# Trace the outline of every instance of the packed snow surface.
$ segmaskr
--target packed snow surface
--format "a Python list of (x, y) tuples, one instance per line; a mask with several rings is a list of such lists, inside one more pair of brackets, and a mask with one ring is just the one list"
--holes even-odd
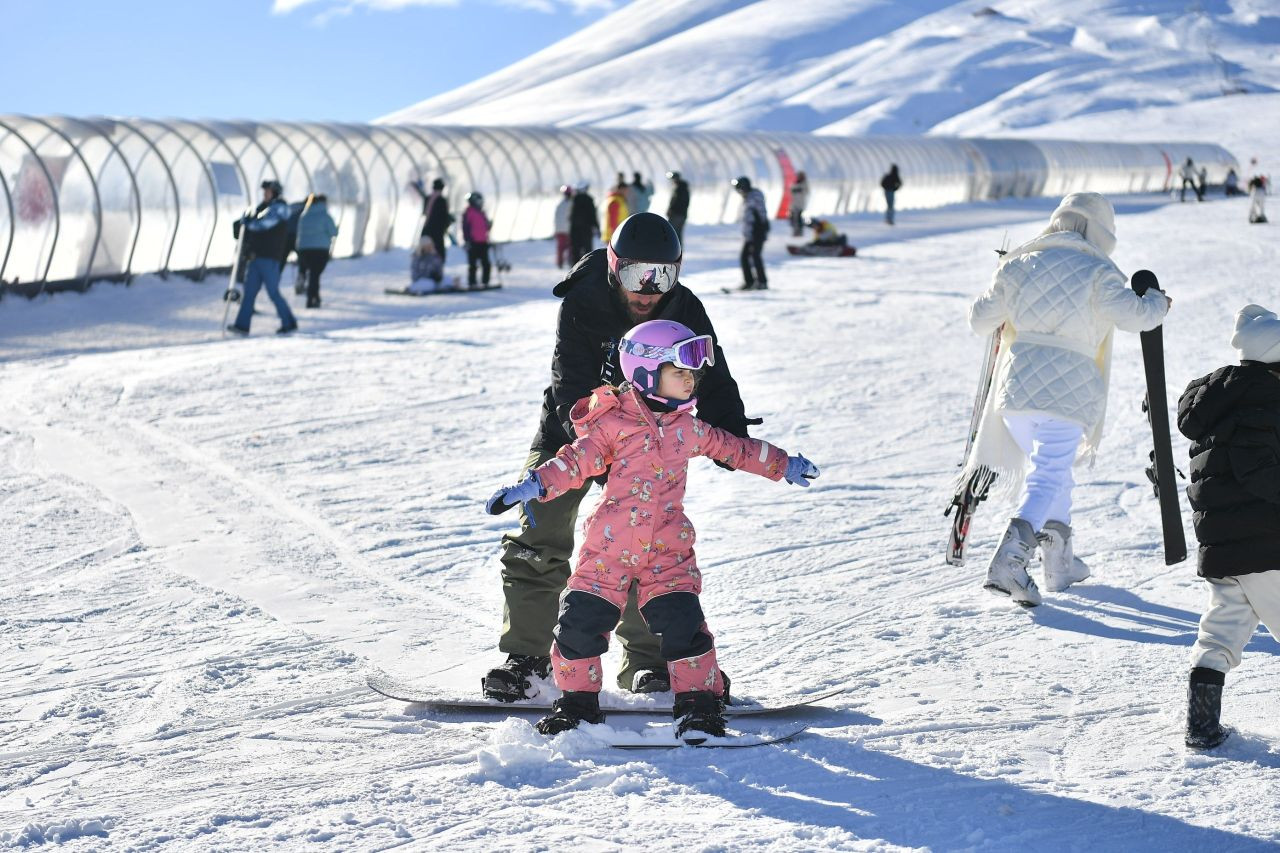
[(805, 0), (635, 0), (579, 32), (504, 69), (384, 117), (382, 121), (488, 125), (533, 124), (813, 131), (845, 135), (933, 133), (995, 135), (1098, 112), (1184, 104), (1240, 93), (1260, 94), (1280, 90), (1280, 11), (1273, 0), (1153, 0), (1118, 2), (1111, 0), (959, 0)]
[[(1260, 631), (1228, 684), (1223, 715), (1239, 731), (1214, 754), (1192, 754), (1180, 743), (1187, 655), (1207, 593), (1192, 564), (1163, 565), (1158, 510), (1143, 471), (1149, 446), (1137, 336), (1117, 336), (1107, 430), (1098, 463), (1076, 489), (1077, 552), (1093, 567), (1092, 579), (1028, 612), (981, 590), (984, 568), (1010, 507), (983, 505), (965, 569), (943, 563), (948, 489), (963, 444), (982, 343), (965, 328), (965, 307), (989, 282), (998, 245), (1030, 238), (1046, 221), (1051, 199), (905, 213), (894, 230), (867, 216), (840, 222), (860, 252), (852, 259), (788, 258), (781, 224), (768, 244), (771, 291), (723, 294), (740, 282), (734, 228), (691, 229), (684, 281), (705, 300), (760, 436), (815, 460), (823, 474), (808, 490), (695, 464), (687, 507), (699, 533), (705, 607), (737, 694), (777, 700), (843, 687), (847, 693), (786, 717), (741, 721), (758, 732), (809, 725), (794, 742), (745, 750), (628, 752), (608, 748), (606, 737), (665, 738), (662, 718), (613, 716), (605, 729), (541, 738), (529, 713), (442, 712), (381, 698), (362, 684), (377, 669), (474, 697), (482, 671), (500, 661), (498, 542), (515, 520), (483, 514), (484, 497), (516, 475), (534, 431), (551, 356), (557, 304), (550, 242), (507, 247), (514, 266), (500, 291), (409, 299), (381, 293), (406, 281), (407, 256), (397, 252), (330, 265), (320, 311), (299, 310), (302, 332), (285, 340), (264, 297), (249, 340), (220, 339), (222, 282), (148, 279), (78, 294), (0, 302), (0, 577), (0, 846), (95, 850), (221, 849), (610, 850), (1256, 850), (1280, 845), (1280, 644)], [(1154, 270), (1175, 301), (1165, 329), (1171, 404), (1187, 381), (1229, 361), (1233, 311), (1249, 301), (1280, 307), (1276, 226), (1247, 226), (1244, 199), (1182, 204), (1148, 196), (1118, 199), (1119, 266)]]

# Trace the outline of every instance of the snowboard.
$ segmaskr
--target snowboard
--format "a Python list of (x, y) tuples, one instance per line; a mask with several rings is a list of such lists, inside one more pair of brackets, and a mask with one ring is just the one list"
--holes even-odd
[(420, 292), (412, 292), (406, 289), (398, 289), (388, 288), (384, 289), (384, 294), (391, 295), (417, 297), (422, 297), (434, 295), (470, 293), (501, 289), (503, 285), (497, 284), (472, 288), (464, 286), (447, 287), (439, 290)]
[(242, 223), (237, 234), (235, 256), (229, 277), (228, 285), (222, 296), (225, 306), (220, 331), (224, 339), (230, 334), (227, 328), (229, 316), (233, 305), (238, 306), (243, 297), (242, 285), (244, 277), (245, 235), (249, 229)]
[(799, 256), (837, 257), (851, 257), (856, 256), (856, 248), (848, 245), (830, 245), (805, 244), (801, 245), (787, 245), (788, 254)]
[[(379, 694), (398, 701), (427, 705), (438, 708), (459, 710), (550, 711), (552, 706), (552, 698), (540, 696), (536, 698), (507, 703), (485, 698), (460, 698), (437, 692), (428, 687), (413, 685), (383, 673), (377, 673), (366, 676), (366, 685)], [(753, 716), (784, 713), (820, 702), (846, 692), (846, 687), (806, 696), (787, 703), (771, 704), (735, 699), (725, 709), (725, 716)], [(672, 694), (652, 694), (652, 700), (643, 704), (627, 705), (609, 702), (613, 697), (607, 694), (602, 695), (601, 710), (608, 714), (627, 714), (670, 715), (672, 710)]]
[[(1146, 473), (1152, 482), (1160, 506), (1165, 560), (1166, 565), (1173, 565), (1187, 559), (1187, 551), (1179, 504), (1178, 491), (1172, 454), (1164, 364), (1162, 326), (1140, 334), (1147, 389), (1144, 405), (1153, 435), (1152, 468)], [(1152, 272), (1144, 269), (1134, 273), (1131, 279), (1131, 288), (1140, 296), (1152, 288), (1159, 290), (1158, 280)]]
[(798, 726), (781, 734), (771, 735), (767, 734), (735, 732), (731, 730), (723, 737), (710, 737), (703, 739), (672, 740), (668, 743), (659, 742), (637, 743), (611, 743), (610, 746), (617, 749), (634, 750), (650, 750), (677, 749), (686, 746), (696, 748), (747, 748), (782, 743), (792, 740), (807, 730), (808, 726)]
[[(951, 526), (946, 561), (950, 565), (962, 567), (965, 563), (965, 550), (972, 519), (977, 507), (987, 496), (997, 475), (984, 465), (976, 468), (964, 482), (960, 484), (944, 512), (944, 517), (955, 513)], [(1003, 329), (1003, 325), (992, 333), (986, 346), (964, 451), (960, 465), (962, 469), (967, 466), (989, 396), (1000, 349)]]

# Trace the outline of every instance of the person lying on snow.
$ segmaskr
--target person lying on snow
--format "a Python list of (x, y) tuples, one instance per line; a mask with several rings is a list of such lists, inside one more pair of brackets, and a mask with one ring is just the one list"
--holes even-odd
[(741, 438), (690, 415), (702, 367), (714, 365), (715, 341), (671, 320), (652, 320), (633, 327), (618, 344), (624, 382), (620, 387), (602, 386), (573, 406), (570, 418), (579, 437), (517, 484), (499, 489), (486, 503), (486, 511), (496, 515), (524, 502), (526, 515), (537, 516), (530, 503), (554, 498), (609, 470), (603, 498), (586, 521), (584, 541), (562, 602), (551, 651), (553, 679), (563, 694), (536, 729), (549, 735), (605, 720), (598, 701), (602, 682), (601, 659), (633, 583), (638, 585), (640, 612), (660, 642), (674, 695), (673, 714), (677, 739), (694, 732), (721, 737), (725, 732), (722, 676), (698, 597), (702, 584), (693, 554), (694, 529), (682, 510), (689, 458), (701, 455), (776, 481), (806, 486), (820, 471), (808, 460), (756, 439)]

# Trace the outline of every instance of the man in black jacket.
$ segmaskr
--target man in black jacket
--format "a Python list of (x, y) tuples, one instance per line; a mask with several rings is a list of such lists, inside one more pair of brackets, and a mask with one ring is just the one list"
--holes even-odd
[[(698, 387), (697, 417), (744, 438), (750, 422), (711, 323), (699, 298), (677, 281), (682, 252), (675, 230), (659, 215), (647, 211), (627, 218), (619, 227), (609, 248), (595, 250), (579, 261), (553, 292), (563, 300), (559, 315), (551, 384), (545, 389), (540, 425), (522, 471), (527, 472), (548, 459), (571, 440), (570, 408), (598, 386), (622, 382), (616, 344), (631, 327), (651, 319), (670, 319), (688, 326), (694, 333), (712, 335), (716, 343), (714, 364), (708, 367)], [(483, 678), (485, 695), (507, 702), (525, 697), (531, 676), (547, 676), (552, 633), (557, 619), (560, 595), (571, 573), (577, 509), (589, 489), (591, 484), (535, 507), (531, 520), (521, 507), (521, 530), (503, 538), (504, 625), (499, 647), (509, 658)], [(655, 692), (670, 689), (659, 640), (650, 633), (637, 609), (634, 588), (616, 632), (624, 651), (617, 684), (628, 691)]]
[(1179, 400), (1178, 428), (1192, 442), (1190, 480), (1186, 493), (1194, 511), (1193, 523), (1199, 543), (1198, 572), (1210, 583), (1211, 600), (1201, 619), (1191, 658), (1186, 745), (1198, 749), (1214, 748), (1229, 735), (1219, 721), (1225, 674), (1240, 663), (1242, 653), (1260, 621), (1277, 637), (1280, 633), (1280, 323), (1275, 314), (1253, 304), (1240, 310), (1232, 343), (1241, 355), (1241, 364), (1227, 366), (1192, 382)]
[(594, 238), (600, 234), (600, 227), (598, 213), (593, 197), (588, 192), (589, 186), (585, 181), (578, 185), (572, 198), (570, 213), (570, 256), (574, 265), (592, 250)]
[(445, 259), (445, 235), (455, 218), (449, 211), (448, 200), (444, 193), (445, 183), (442, 178), (435, 178), (432, 184), (432, 191), (429, 195), (424, 188), (423, 182), (419, 179), (412, 181), (410, 185), (423, 200), (423, 212), (424, 222), (421, 234), (430, 238), (442, 263)]
[(678, 237), (683, 245), (683, 231), (687, 216), (690, 199), (690, 191), (687, 183), (678, 171), (667, 172), (667, 177), (672, 181), (672, 192), (667, 211), (667, 218), (675, 230)]
[(251, 212), (232, 223), (233, 236), (239, 239), (241, 229), (245, 230), (243, 248), (246, 264), (245, 289), (235, 322), (227, 327), (228, 331), (244, 336), (248, 336), (257, 295), (264, 285), (282, 323), (276, 334), (289, 334), (297, 330), (297, 322), (287, 302), (280, 293), (279, 284), (283, 258), (288, 252), (287, 236), (289, 208), (282, 198), (282, 185), (273, 178), (262, 182), (263, 201)]

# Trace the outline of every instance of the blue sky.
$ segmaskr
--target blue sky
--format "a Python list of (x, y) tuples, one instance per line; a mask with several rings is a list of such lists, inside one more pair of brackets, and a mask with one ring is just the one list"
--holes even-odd
[(226, 118), (367, 121), (502, 68), (596, 21), (621, 0), (334, 0), (0, 0), (5, 39), (0, 55), (0, 113), (165, 116)]

